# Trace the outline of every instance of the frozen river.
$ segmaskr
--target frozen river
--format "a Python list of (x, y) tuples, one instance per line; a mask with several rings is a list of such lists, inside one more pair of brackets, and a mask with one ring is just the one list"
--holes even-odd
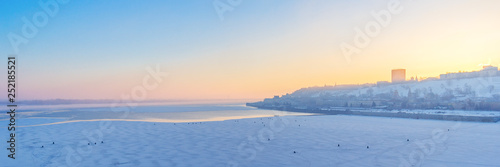
[[(145, 166), (376, 166), (500, 166), (500, 142), (500, 123), (464, 122), (359, 116), (327, 115), (315, 115), (267, 110), (261, 110), (240, 105), (155, 105), (153, 106), (138, 106), (128, 111), (119, 107), (96, 106), (90, 107), (61, 107), (31, 108), (19, 113), (16, 132), (16, 159), (12, 160), (7, 157), (8, 150), (0, 157), (0, 166)], [(8, 141), (6, 126), (1, 128), (0, 133)], [(8, 121), (6, 116), (2, 115), (0, 124), (7, 125)]]

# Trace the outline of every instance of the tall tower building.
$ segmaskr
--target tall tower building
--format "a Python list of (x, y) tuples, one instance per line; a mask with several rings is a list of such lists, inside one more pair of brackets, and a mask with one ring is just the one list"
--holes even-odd
[(406, 79), (406, 70), (404, 69), (393, 69), (392, 72), (392, 83), (404, 82)]

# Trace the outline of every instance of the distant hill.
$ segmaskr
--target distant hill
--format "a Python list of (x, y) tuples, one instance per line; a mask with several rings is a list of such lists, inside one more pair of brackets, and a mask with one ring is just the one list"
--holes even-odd
[(390, 110), (399, 109), (436, 109), (459, 110), (489, 110), (500, 111), (500, 74), (495, 76), (456, 78), (454, 79), (439, 79), (418, 81), (410, 81), (398, 83), (354, 85), (316, 87), (304, 88), (298, 90), (290, 94), (269, 98), (257, 103), (261, 106), (289, 108), (313, 108), (346, 107), (373, 108)]

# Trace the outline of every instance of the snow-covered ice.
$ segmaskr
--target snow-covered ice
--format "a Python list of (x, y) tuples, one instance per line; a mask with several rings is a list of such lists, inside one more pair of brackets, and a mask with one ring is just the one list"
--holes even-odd
[[(54, 113), (41, 112), (45, 114), (25, 117), (19, 120), (20, 127), (16, 130), (16, 160), (7, 159), (7, 150), (0, 158), (0, 166), (153, 166), (412, 166), (500, 166), (500, 123), (464, 122), (357, 116), (333, 115), (321, 115), (308, 116), (288, 115), (277, 117), (271, 116), (283, 114), (266, 114), (252, 118), (238, 117), (231, 117), (219, 120), (199, 121), (158, 121), (131, 119), (116, 120), (100, 119), (84, 119), (80, 120), (59, 115), (64, 117), (43, 117)], [(192, 114), (203, 112), (216, 112), (211, 109), (199, 111), (196, 108), (185, 112)], [(261, 112), (254, 109), (241, 110), (232, 108), (232, 112)], [(6, 128), (1, 128), (2, 139), (8, 140)], [(7, 125), (7, 120), (3, 117), (0, 124)], [(218, 108), (226, 113), (228, 109)], [(85, 112), (83, 111), (73, 111), (69, 113)], [(48, 124), (65, 121), (64, 123)], [(141, 112), (147, 116), (147, 111)]]

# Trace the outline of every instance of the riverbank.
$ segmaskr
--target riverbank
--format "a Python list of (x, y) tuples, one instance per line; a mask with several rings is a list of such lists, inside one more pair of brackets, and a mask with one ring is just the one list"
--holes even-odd
[(394, 110), (382, 110), (378, 109), (358, 108), (339, 107), (331, 108), (313, 108), (315, 109), (307, 108), (279, 107), (275, 107), (271, 106), (261, 105), (257, 103), (246, 103), (247, 106), (254, 107), (261, 109), (275, 110), (292, 112), (311, 113), (329, 115), (352, 115), (365, 116), (388, 117), (417, 119), (445, 120), (450, 121), (460, 121), (483, 122), (496, 122), (500, 121), (500, 112), (489, 112), (486, 114), (474, 114), (480, 112), (486, 113), (484, 111), (477, 111), (474, 113), (466, 113), (469, 112), (474, 112), (472, 111), (456, 111), (450, 112), (450, 110)]

